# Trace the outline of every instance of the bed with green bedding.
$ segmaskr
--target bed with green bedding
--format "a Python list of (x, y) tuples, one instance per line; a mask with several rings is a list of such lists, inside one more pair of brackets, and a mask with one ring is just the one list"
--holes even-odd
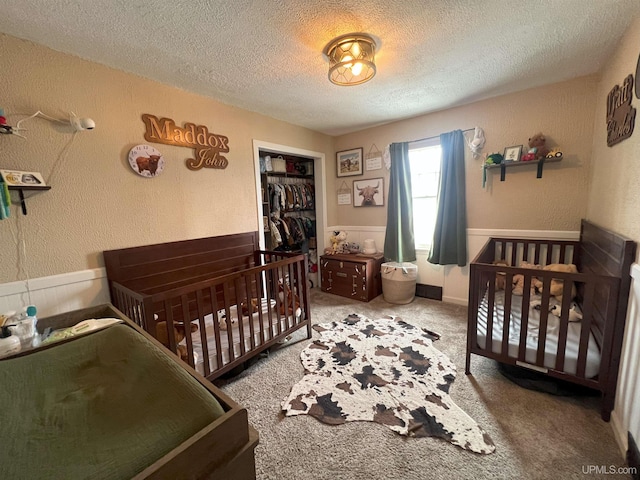
[(246, 412), (166, 353), (165, 349), (132, 324), (126, 322), (22, 355), (0, 361), (0, 419), (0, 470), (3, 479), (49, 479), (210, 478), (215, 472), (236, 471), (240, 476), (226, 478), (254, 478), (228, 465), (236, 457), (245, 455), (249, 449), (253, 466), (253, 448), (257, 442), (255, 432), (248, 426)]

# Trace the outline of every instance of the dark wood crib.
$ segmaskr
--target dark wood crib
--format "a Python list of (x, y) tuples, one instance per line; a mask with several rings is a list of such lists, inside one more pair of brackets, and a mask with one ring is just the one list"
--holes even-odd
[(307, 260), (306, 255), (259, 250), (258, 232), (243, 233), (127, 248), (103, 252), (112, 302), (116, 307), (208, 379), (212, 380), (242, 364), (302, 327), (307, 327), (307, 338), (311, 338), (311, 322), (307, 276)]
[[(491, 358), (503, 363), (532, 369), (550, 376), (598, 390), (602, 393), (602, 420), (609, 421), (614, 403), (631, 280), (630, 269), (635, 257), (636, 243), (583, 219), (579, 241), (567, 241), (536, 239), (491, 238), (470, 265), (470, 278), (466, 365), (465, 372), (470, 375), (472, 354)], [(565, 273), (521, 267), (523, 262), (544, 266), (551, 264), (575, 264), (579, 273)], [(522, 275), (522, 296), (513, 294), (511, 287), (516, 275)], [(552, 282), (563, 284), (564, 294), (559, 301), (551, 295)], [(571, 309), (581, 311), (582, 320), (570, 321)], [(568, 293), (575, 284), (575, 299)], [(497, 265), (500, 261), (510, 266)]]

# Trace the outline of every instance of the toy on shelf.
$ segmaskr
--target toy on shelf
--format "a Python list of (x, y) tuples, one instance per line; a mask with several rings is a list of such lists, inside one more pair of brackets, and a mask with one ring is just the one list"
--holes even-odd
[(1, 107), (0, 110), (0, 134), (9, 134), (13, 133), (13, 129), (9, 124), (8, 126), (5, 116), (4, 111)]
[(563, 155), (562, 151), (556, 148), (553, 149), (547, 153), (546, 158), (561, 158)]
[[(529, 158), (529, 154), (533, 153), (533, 158), (530, 158), (530, 160), (538, 160), (545, 157), (549, 153), (549, 149), (546, 145), (546, 137), (540, 132), (529, 138), (528, 144), (529, 148), (528, 153), (524, 155)], [(523, 161), (527, 161), (523, 157)]]

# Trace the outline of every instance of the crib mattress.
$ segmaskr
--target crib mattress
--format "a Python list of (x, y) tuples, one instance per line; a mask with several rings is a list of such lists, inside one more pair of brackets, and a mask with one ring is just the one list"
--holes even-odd
[[(227, 330), (221, 330), (221, 343), (222, 365), (218, 365), (217, 358), (217, 349), (215, 341), (215, 332), (213, 322), (213, 314), (205, 315), (206, 334), (211, 370), (213, 371), (227, 364), (231, 361), (228, 344)], [(272, 336), (269, 336), (269, 321), (268, 317), (269, 305), (266, 299), (262, 299), (262, 306), (264, 339), (265, 343), (278, 334), (277, 315), (275, 308), (275, 300), (271, 300), (272, 318)], [(204, 356), (202, 346), (201, 331), (192, 332), (195, 370), (204, 375)], [(240, 341), (241, 336), (238, 321), (237, 306), (231, 306), (230, 315), (233, 321), (232, 333), (234, 358), (241, 356)], [(260, 317), (258, 312), (252, 314), (252, 320), (254, 328), (254, 340), (256, 346), (263, 343), (260, 334)], [(245, 316), (243, 320), (243, 327), (245, 350), (249, 351), (251, 344), (251, 333), (249, 325), (249, 318)], [(290, 316), (281, 316), (280, 323), (280, 331), (284, 331), (287, 327), (287, 318), (290, 325), (299, 320), (299, 314), (294, 320)], [(224, 311), (220, 311), (217, 315), (220, 319)], [(186, 346), (186, 339), (181, 343)]]
[(157, 347), (129, 326), (115, 325), (98, 332), (21, 357), (0, 361), (0, 394), (3, 420), (0, 429), (0, 468), (3, 478), (22, 479), (128, 479), (140, 472), (225, 413), (213, 395)]
[[(577, 371), (577, 362), (579, 350), (579, 343), (582, 326), (581, 322), (570, 322), (568, 326), (565, 354), (564, 372), (575, 375)], [(512, 295), (511, 316), (509, 326), (509, 339), (508, 356), (517, 359), (519, 351), (522, 311), (522, 296)], [(555, 370), (560, 324), (559, 317), (549, 313), (548, 318), (544, 360), (545, 367)], [(540, 324), (540, 311), (530, 306), (527, 328), (525, 361), (532, 364), (536, 362)], [(502, 354), (502, 335), (504, 323), (504, 291), (497, 291), (495, 297), (491, 352)], [(590, 332), (589, 338), (585, 374), (586, 378), (594, 378), (599, 372), (601, 354), (593, 336)], [(480, 348), (487, 349), (486, 344), (488, 309), (488, 299), (486, 294), (479, 308), (477, 319), (477, 343)], [(541, 300), (539, 295), (531, 295), (531, 303)], [(555, 299), (550, 298), (550, 307), (559, 303)]]

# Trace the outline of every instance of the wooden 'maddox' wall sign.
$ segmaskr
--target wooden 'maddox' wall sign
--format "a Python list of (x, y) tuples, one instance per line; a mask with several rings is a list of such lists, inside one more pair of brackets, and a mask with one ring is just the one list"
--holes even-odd
[(172, 119), (166, 118), (161, 118), (148, 114), (143, 114), (142, 119), (146, 127), (144, 138), (149, 142), (188, 147), (194, 149), (194, 157), (186, 160), (187, 167), (192, 170), (198, 170), (204, 167), (209, 168), (225, 169), (228, 164), (228, 160), (220, 154), (229, 152), (228, 137), (209, 132), (207, 127), (203, 125), (196, 125), (192, 123), (185, 123), (184, 128), (178, 127)]
[(636, 109), (631, 106), (631, 102), (633, 94), (634, 77), (630, 73), (623, 82), (622, 86), (616, 85), (607, 96), (607, 145), (610, 147), (628, 138), (632, 135), (635, 123)]

